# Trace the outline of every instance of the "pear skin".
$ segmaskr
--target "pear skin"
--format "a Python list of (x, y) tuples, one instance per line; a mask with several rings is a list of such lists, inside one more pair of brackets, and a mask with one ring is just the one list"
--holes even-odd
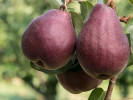
[(76, 45), (77, 58), (78, 58), (80, 64), (85, 72), (90, 75), (96, 78), (101, 79), (107, 79), (111, 78), (116, 75), (123, 71), (126, 66), (130, 53), (130, 49), (129, 42), (127, 37), (124, 33), (123, 29), (117, 16), (114, 10), (111, 8), (103, 4), (97, 4), (93, 9), (88, 19), (85, 23), (79, 35)]
[(54, 9), (47, 12), (33, 20), (28, 26), (24, 32), (23, 36), (22, 37), (22, 44), (21, 42), (23, 54), (31, 61), (43, 68), (50, 70), (54, 70), (62, 67), (68, 63), (68, 62), (71, 58), (72, 57), (75, 50), (76, 40), (76, 34), (72, 23), (70, 14), (66, 11), (56, 10)]

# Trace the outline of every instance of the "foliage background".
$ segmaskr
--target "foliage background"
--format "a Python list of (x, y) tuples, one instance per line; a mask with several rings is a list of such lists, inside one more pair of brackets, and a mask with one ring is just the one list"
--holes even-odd
[[(43, 99), (50, 100), (87, 100), (85, 99), (89, 97), (90, 91), (76, 95), (69, 93), (61, 87), (59, 83), (57, 81), (54, 75), (47, 75), (40, 72), (36, 71), (30, 67), (29, 62), (23, 55), (21, 49), (21, 38), (23, 33), (25, 29), (29, 23), (31, 21), (38, 16), (51, 9), (50, 4), (49, 6), (48, 0), (0, 0), (0, 100), (45, 100)], [(119, 77), (117, 83), (117, 84), (114, 89), (112, 99), (115, 100), (120, 100), (120, 98), (127, 97), (132, 97), (133, 83), (133, 67), (129, 67), (124, 70), (124, 71)], [(129, 2), (128, 0), (117, 0), (116, 7), (117, 5), (117, 12), (118, 16), (125, 16), (123, 15), (130, 16), (133, 12), (133, 8)], [(100, 86), (106, 90), (108, 84), (108, 80), (103, 82)]]

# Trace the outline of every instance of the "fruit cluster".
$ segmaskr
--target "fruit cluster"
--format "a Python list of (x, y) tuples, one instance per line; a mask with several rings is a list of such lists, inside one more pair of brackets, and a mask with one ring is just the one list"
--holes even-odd
[(22, 38), (22, 50), (25, 56), (32, 62), (42, 68), (49, 70), (55, 70), (61, 68), (69, 62), (73, 55), (76, 50), (77, 58), (80, 65), (64, 72), (56, 75), (57, 79), (62, 85), (65, 89), (72, 93), (78, 93), (90, 90), (97, 87), (103, 80), (111, 78), (115, 76), (121, 72), (126, 66), (130, 53), (130, 49), (128, 40), (126, 36), (123, 31), (123, 29), (115, 12), (112, 8), (102, 4), (97, 4), (93, 9), (88, 19), (85, 23), (77, 39), (70, 15), (67, 11), (55, 10), (51, 10), (33, 20), (28, 26), (25, 31)]

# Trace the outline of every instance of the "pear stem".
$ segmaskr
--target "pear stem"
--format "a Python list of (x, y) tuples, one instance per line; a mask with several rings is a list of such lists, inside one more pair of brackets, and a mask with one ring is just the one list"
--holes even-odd
[(133, 19), (133, 15), (132, 15), (128, 17), (125, 16), (121, 17), (119, 17), (120, 22), (124, 22), (126, 24), (132, 17)]
[(116, 10), (115, 2), (117, 2), (112, 0), (107, 0), (107, 4), (106, 5), (111, 7), (115, 12)]
[(60, 10), (63, 10), (63, 12), (66, 8), (67, 10), (67, 4), (70, 2), (72, 2), (72, 0), (65, 0), (65, 2), (60, 6)]
[(111, 97), (113, 89), (117, 79), (117, 76), (114, 76), (114, 77), (110, 79), (108, 89), (104, 100), (111, 100)]

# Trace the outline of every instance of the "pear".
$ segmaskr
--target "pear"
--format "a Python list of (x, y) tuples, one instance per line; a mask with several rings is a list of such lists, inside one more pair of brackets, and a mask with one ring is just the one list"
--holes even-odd
[(43, 68), (45, 69), (52, 70), (58, 69), (65, 65), (66, 65), (73, 55), (73, 54), (75, 50), (76, 40), (76, 36), (74, 28), (72, 23), (70, 14), (66, 11), (63, 11), (54, 9), (47, 12), (33, 20), (28, 26), (24, 32), (22, 38), (22, 44), (21, 42), (23, 54), (31, 61)]
[(79, 93), (88, 91), (97, 87), (102, 83), (102, 80), (97, 79), (92, 77), (91, 76), (86, 74), (82, 69), (77, 69), (77, 67), (76, 67), (72, 69), (60, 74), (56, 75), (57, 79), (62, 86), (69, 92), (75, 94), (79, 94)]
[(96, 78), (101, 79), (107, 79), (111, 78), (116, 75), (123, 71), (124, 68), (126, 67), (127, 63), (130, 53), (129, 41), (128, 41), (127, 37), (124, 33), (123, 29), (117, 16), (114, 10), (111, 8), (103, 4), (97, 4), (93, 9), (88, 19), (85, 23), (80, 33), (77, 41), (76, 46), (77, 57), (84, 71), (88, 74)]

